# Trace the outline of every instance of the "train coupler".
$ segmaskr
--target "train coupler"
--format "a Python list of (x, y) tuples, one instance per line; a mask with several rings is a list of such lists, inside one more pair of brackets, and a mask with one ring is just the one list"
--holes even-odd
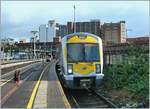
[(80, 80), (80, 86), (84, 88), (90, 88), (92, 84), (90, 79), (82, 79), (84, 80)]

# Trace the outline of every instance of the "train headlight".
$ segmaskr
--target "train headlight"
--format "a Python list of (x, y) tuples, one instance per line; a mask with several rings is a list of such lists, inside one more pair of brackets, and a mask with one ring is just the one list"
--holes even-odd
[(96, 73), (101, 73), (101, 65), (100, 64), (96, 64)]
[(73, 65), (72, 64), (68, 64), (67, 66), (67, 70), (68, 74), (73, 74)]

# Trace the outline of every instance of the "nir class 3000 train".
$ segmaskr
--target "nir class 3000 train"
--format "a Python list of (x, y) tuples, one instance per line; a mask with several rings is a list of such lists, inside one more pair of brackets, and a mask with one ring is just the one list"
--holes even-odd
[(100, 85), (104, 75), (103, 72), (103, 54), (102, 41), (100, 37), (93, 34), (88, 33), (84, 33), (80, 32), (82, 33), (74, 33), (63, 37), (61, 43), (60, 50), (59, 63), (61, 70), (61, 77), (63, 81), (64, 86), (68, 88), (75, 89), (81, 89), (85, 87), (89, 88), (93, 87), (95, 88), (99, 86)]

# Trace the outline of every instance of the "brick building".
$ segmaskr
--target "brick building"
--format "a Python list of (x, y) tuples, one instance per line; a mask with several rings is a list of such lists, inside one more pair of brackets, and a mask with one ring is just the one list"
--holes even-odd
[[(88, 22), (76, 22), (75, 24), (76, 28), (76, 32), (86, 32), (94, 34), (99, 36), (100, 37), (101, 37), (100, 30), (101, 30), (100, 26), (101, 28), (100, 21), (101, 20), (92, 20)], [(67, 22), (67, 33), (69, 34), (74, 32), (74, 23), (72, 22)]]
[(102, 26), (102, 28), (101, 33), (103, 34), (101, 34), (102, 38), (105, 42), (118, 43), (125, 43), (126, 41), (126, 32), (125, 21), (119, 21), (121, 22), (114, 23), (110, 22), (112, 23), (104, 23)]

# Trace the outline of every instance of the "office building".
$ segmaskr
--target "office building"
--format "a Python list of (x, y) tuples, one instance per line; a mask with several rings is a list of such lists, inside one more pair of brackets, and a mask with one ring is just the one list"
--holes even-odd
[(48, 22), (47, 33), (47, 37), (46, 38), (47, 42), (53, 42), (53, 38), (56, 37), (56, 24), (55, 20), (49, 20)]
[(43, 42), (52, 42), (53, 41), (53, 37), (56, 37), (56, 24), (55, 20), (49, 20), (48, 23), (48, 25), (44, 24), (45, 25), (40, 25), (39, 30), (39, 36), (40, 40), (38, 41)]
[(39, 41), (42, 42), (46, 42), (47, 30), (46, 24), (42, 24), (44, 25), (40, 25), (39, 30)]

